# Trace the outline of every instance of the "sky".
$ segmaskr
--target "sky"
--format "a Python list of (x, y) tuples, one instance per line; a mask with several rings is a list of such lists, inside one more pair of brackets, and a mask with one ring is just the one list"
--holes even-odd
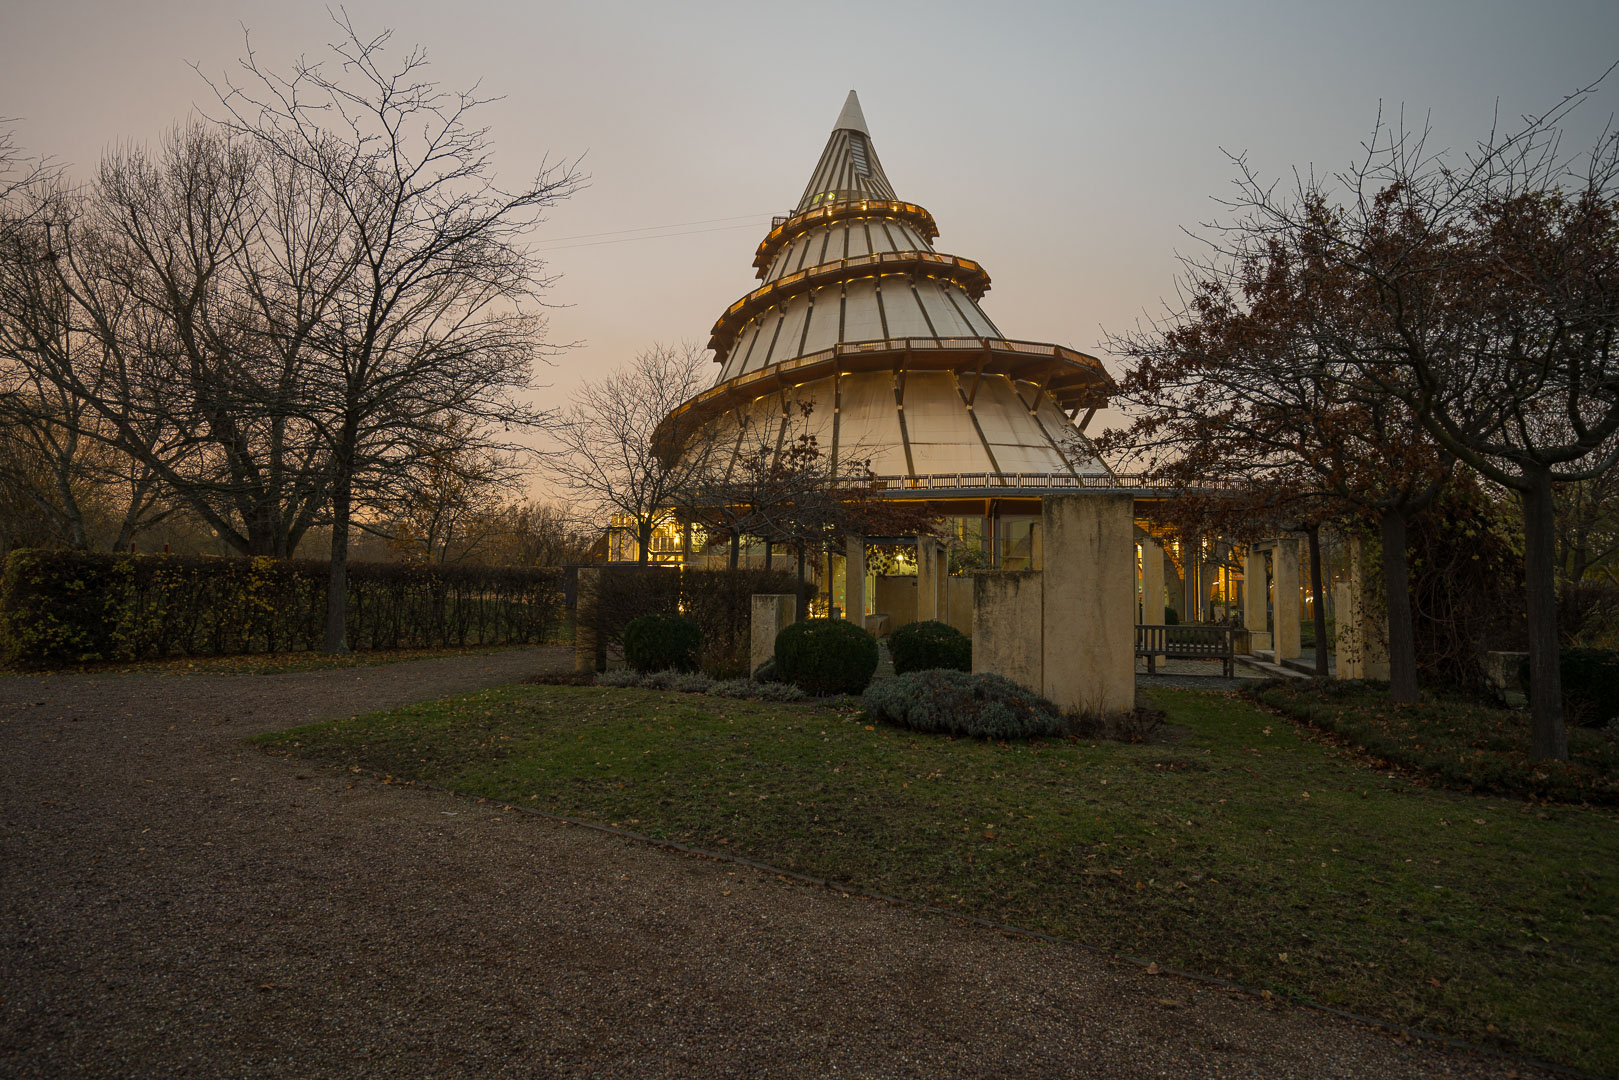
[[(573, 345), (537, 374), (539, 404), (560, 405), (571, 389), (656, 343), (705, 342), (715, 317), (754, 285), (751, 257), (770, 220), (795, 205), (850, 88), (858, 90), (875, 148), (899, 196), (930, 209), (942, 230), (935, 248), (981, 262), (994, 282), (982, 305), (1008, 337), (1064, 344), (1108, 359), (1104, 339), (1160, 312), (1175, 290), (1179, 254), (1196, 252), (1198, 224), (1220, 218), (1239, 152), (1264, 176), (1346, 166), (1382, 112), (1432, 124), (1434, 142), (1463, 151), (1501, 119), (1543, 112), (1619, 60), (1619, 4), (1613, 0), (1258, 2), (776, 4), (355, 0), (344, 8), (361, 31), (394, 30), (394, 46), (424, 45), (438, 82), (499, 98), (481, 110), (496, 152), (496, 177), (513, 186), (550, 161), (578, 162), (590, 185), (551, 211), (529, 240), (552, 274), (549, 340)], [(261, 65), (285, 72), (300, 53), (315, 59), (337, 35), (324, 2), (0, 0), (0, 117), (12, 117), (16, 141), (87, 179), (106, 150), (151, 141), (214, 98), (197, 69), (216, 78), (233, 68), (248, 35)], [(1567, 145), (1589, 145), (1619, 109), (1619, 71), (1574, 116)]]

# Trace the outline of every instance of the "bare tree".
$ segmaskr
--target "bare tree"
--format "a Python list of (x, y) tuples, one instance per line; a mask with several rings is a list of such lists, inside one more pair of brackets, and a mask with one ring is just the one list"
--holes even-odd
[(604, 379), (583, 384), (548, 427), (554, 444), (546, 457), (550, 468), (576, 498), (577, 511), (601, 524), (616, 518), (628, 521), (635, 532), (641, 564), (649, 561), (653, 529), (676, 507), (689, 501), (690, 493), (707, 477), (714, 455), (717, 428), (677, 409), (707, 387), (710, 364), (707, 352), (689, 343), (678, 346), (655, 345)]
[(577, 190), (582, 180), (572, 168), (546, 165), (530, 182), (510, 193), (495, 186), (488, 129), (473, 126), (473, 114), (484, 101), (473, 91), (451, 92), (426, 79), (426, 53), (414, 48), (389, 61), (390, 32), (364, 37), (341, 14), (334, 16), (341, 34), (329, 64), (298, 61), (286, 77), (263, 68), (249, 49), (237, 81), (216, 82), (224, 126), (319, 196), (330, 215), (329, 247), (338, 265), (349, 268), (334, 284), (328, 308), (310, 328), (316, 363), (302, 396), (330, 457), (331, 565), (325, 645), (329, 651), (346, 651), (345, 606), (348, 546), (356, 507), (411, 467), (414, 447), (448, 414), (467, 422), (467, 436), (497, 447), (501, 432), (539, 419), (521, 398), (540, 348), (543, 320), (532, 310), (547, 281), (520, 242), (543, 210)]

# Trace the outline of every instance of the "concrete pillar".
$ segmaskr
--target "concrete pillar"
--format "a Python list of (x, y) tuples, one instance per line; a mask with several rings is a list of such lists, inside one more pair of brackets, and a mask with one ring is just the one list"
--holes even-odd
[(865, 593), (866, 567), (864, 537), (851, 537), (846, 540), (845, 575), (845, 618), (863, 627), (866, 612)]
[(971, 636), (973, 640), (972, 669), (974, 673), (995, 673), (1038, 693), (1043, 684), (1043, 658), (1038, 629), (1042, 624), (1043, 592), (1042, 573), (1037, 571), (986, 571), (972, 574), (973, 603)]
[(598, 647), (598, 640), (595, 628), (601, 577), (604, 571), (598, 567), (580, 567), (577, 571), (575, 613), (575, 671), (580, 672), (596, 672), (604, 669), (605, 650)]
[(1268, 582), (1264, 554), (1251, 546), (1244, 558), (1244, 626), (1249, 632), (1250, 648), (1256, 650), (1270, 650), (1272, 642), (1271, 635), (1267, 629), (1266, 613), (1268, 594)]
[(1334, 588), (1336, 640), (1336, 677), (1343, 679), (1369, 679), (1386, 681), (1389, 676), (1386, 609), (1383, 599), (1380, 575), (1375, 567), (1368, 567), (1360, 537), (1352, 536), (1348, 540), (1349, 582), (1338, 582)]
[(752, 596), (750, 651), (750, 674), (774, 656), (774, 647), (777, 634), (786, 626), (797, 621), (797, 598), (795, 594), (756, 594)]
[(1277, 540), (1273, 555), (1274, 567), (1274, 596), (1273, 600), (1274, 642), (1277, 660), (1296, 658), (1302, 653), (1301, 631), (1300, 571), (1298, 541), (1290, 537), (1282, 537)]
[(1135, 708), (1134, 636), (1134, 532), (1132, 496), (1121, 494), (1086, 493), (1045, 497), (1043, 501), (1042, 529), (1047, 569), (1042, 572), (1042, 693), (1063, 709), (1108, 716)]
[(942, 592), (948, 569), (945, 548), (936, 538), (918, 536), (917, 547), (917, 559), (918, 573), (917, 580), (916, 621), (934, 620), (939, 618), (944, 606)]
[(1140, 539), (1142, 555), (1141, 585), (1142, 605), (1141, 622), (1148, 625), (1163, 625), (1166, 606), (1165, 579), (1165, 566), (1166, 554), (1161, 546), (1152, 538), (1144, 536)]
[(1183, 560), (1185, 588), (1185, 601), (1182, 616), (1184, 622), (1195, 623), (1203, 621), (1203, 609), (1207, 594), (1203, 579), (1202, 545), (1200, 536), (1192, 536), (1183, 545)]

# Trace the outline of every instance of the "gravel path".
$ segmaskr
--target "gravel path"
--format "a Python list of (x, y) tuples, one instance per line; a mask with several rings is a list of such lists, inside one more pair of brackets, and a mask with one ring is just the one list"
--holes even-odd
[(1406, 1044), (1359, 1025), (1162, 977), (1062, 946), (1039, 943), (523, 815), (260, 753), (240, 743), (249, 734), (511, 681), (543, 667), (567, 667), (570, 655), (556, 650), (457, 657), (369, 668), (269, 676), (69, 676), (0, 678), (0, 1076), (812, 1076), (1405, 1077), (1530, 1075), (1501, 1062)]

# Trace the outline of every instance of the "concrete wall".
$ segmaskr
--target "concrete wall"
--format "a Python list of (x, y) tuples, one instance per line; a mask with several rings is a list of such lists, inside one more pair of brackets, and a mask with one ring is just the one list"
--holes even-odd
[(917, 577), (913, 575), (879, 575), (875, 581), (875, 612), (889, 615), (889, 630), (917, 621)]
[(1043, 592), (1042, 573), (1038, 571), (985, 571), (971, 575), (972, 605), (973, 671), (999, 674), (1038, 692), (1043, 686), (1043, 657), (1037, 629), (1042, 625)]
[(1042, 656), (1043, 693), (1060, 707), (1088, 713), (1113, 714), (1134, 709), (1135, 552), (1132, 497), (1124, 494), (1088, 493), (1045, 497), (1042, 516), (1043, 552)]
[(947, 623), (964, 634), (972, 637), (974, 617), (974, 586), (973, 575), (948, 576), (945, 580), (944, 593), (946, 599), (945, 612), (939, 616), (939, 620)]
[(797, 620), (797, 597), (793, 594), (755, 594), (752, 599), (750, 647), (750, 673), (773, 657), (775, 640), (781, 629)]

